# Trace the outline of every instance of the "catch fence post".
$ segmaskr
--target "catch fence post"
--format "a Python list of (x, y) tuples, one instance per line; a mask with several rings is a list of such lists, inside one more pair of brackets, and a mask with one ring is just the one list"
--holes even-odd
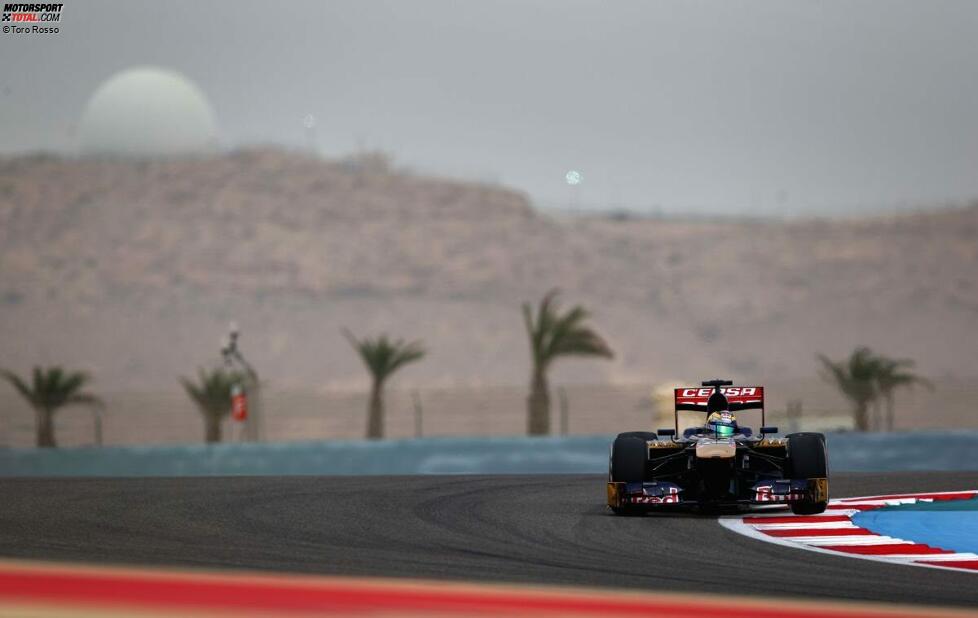
[(414, 410), (415, 432), (415, 437), (419, 438), (423, 437), (423, 409), (420, 396), (417, 390), (413, 390), (412, 393), (412, 397)]
[(94, 440), (95, 446), (100, 447), (103, 445), (103, 421), (102, 416), (103, 406), (97, 402), (93, 407), (93, 420)]

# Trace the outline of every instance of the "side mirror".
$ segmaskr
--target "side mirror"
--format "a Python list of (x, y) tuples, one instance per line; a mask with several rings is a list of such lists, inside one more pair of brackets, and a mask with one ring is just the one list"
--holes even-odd
[(671, 428), (661, 428), (657, 430), (657, 436), (674, 436), (676, 433), (675, 429)]
[(760, 434), (774, 434), (778, 433), (778, 427), (774, 426), (765, 426), (760, 428)]

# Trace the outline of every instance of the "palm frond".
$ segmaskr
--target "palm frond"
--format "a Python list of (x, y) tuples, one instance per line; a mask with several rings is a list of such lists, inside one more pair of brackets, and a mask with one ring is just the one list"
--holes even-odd
[(893, 359), (882, 356), (878, 358), (879, 368), (877, 379), (879, 389), (885, 393), (889, 393), (898, 388), (903, 387), (912, 388), (918, 384), (930, 390), (934, 390), (934, 384), (926, 378), (915, 374), (912, 370), (916, 364), (912, 359)]
[(538, 306), (534, 321), (532, 306), (528, 301), (523, 304), (524, 319), (531, 345), (531, 352), (535, 364), (543, 364), (556, 315), (555, 304), (559, 292), (559, 288), (552, 288), (544, 295)]
[(32, 380), (30, 384), (9, 371), (4, 371), (2, 375), (32, 407), (45, 409), (53, 412), (66, 405), (74, 403), (82, 403), (95, 399), (94, 395), (79, 392), (91, 379), (90, 375), (83, 371), (70, 371), (58, 366), (47, 367), (35, 366), (32, 370)]
[(374, 338), (367, 337), (357, 338), (350, 330), (343, 328), (342, 333), (360, 357), (375, 383), (381, 384), (400, 367), (419, 360), (425, 356), (426, 351), (421, 341), (412, 341), (408, 342), (402, 339), (391, 339), (385, 334), (381, 334)]
[(560, 347), (564, 345), (565, 340), (573, 335), (581, 322), (588, 317), (588, 313), (582, 306), (575, 306), (561, 317), (555, 308), (550, 324), (549, 332), (546, 333), (546, 343), (542, 354), (542, 358), (554, 358), (559, 352)]
[(875, 398), (877, 394), (876, 379), (878, 375), (879, 365), (876, 358), (868, 347), (860, 347), (855, 350), (848, 359), (841, 361), (833, 361), (823, 354), (816, 355), (822, 366), (821, 376), (826, 380), (835, 384), (845, 396), (857, 404), (863, 404)]
[(842, 377), (842, 368), (840, 363), (833, 361), (823, 354), (817, 354), (816, 357), (822, 365), (820, 373), (826, 380), (830, 381), (834, 379), (837, 380)]
[(613, 358), (614, 354), (607, 343), (596, 333), (588, 329), (582, 329), (565, 335), (552, 349), (553, 357), (562, 356), (595, 356), (607, 358)]
[(388, 373), (392, 373), (402, 366), (418, 361), (425, 356), (426, 351), (420, 341), (415, 341), (406, 343), (399, 340), (395, 346), (396, 351), (392, 356), (389, 365), (389, 369)]
[(33, 407), (37, 407), (37, 402), (34, 389), (13, 372), (8, 370), (3, 370), (0, 374), (8, 383), (12, 385), (17, 392)]
[(203, 415), (221, 418), (228, 415), (231, 410), (231, 391), (234, 384), (243, 382), (243, 376), (237, 372), (228, 371), (222, 368), (209, 371), (201, 368), (195, 381), (185, 377), (177, 378)]
[(590, 311), (577, 304), (562, 314), (557, 304), (558, 289), (552, 289), (540, 300), (535, 322), (532, 318), (532, 310), (529, 303), (523, 304), (523, 312), (531, 347), (531, 353), (535, 366), (542, 370), (560, 356), (597, 356), (609, 358), (613, 357), (613, 352), (605, 340), (592, 329), (584, 324), (590, 317)]
[(74, 393), (88, 382), (90, 378), (87, 373), (79, 371), (80, 372), (72, 372), (61, 375), (60, 386), (59, 390), (69, 393)]
[(560, 292), (558, 288), (552, 288), (544, 296), (539, 305), (537, 315), (537, 329), (540, 334), (545, 333), (550, 330), (557, 313), (556, 304), (556, 300)]

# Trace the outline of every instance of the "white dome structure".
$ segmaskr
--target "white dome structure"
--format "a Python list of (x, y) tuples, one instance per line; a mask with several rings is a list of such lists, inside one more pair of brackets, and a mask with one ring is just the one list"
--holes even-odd
[(192, 82), (177, 72), (153, 67), (136, 67), (117, 73), (100, 85), (89, 100), (79, 125), (79, 147), (82, 155), (146, 157), (162, 157), (206, 154), (216, 151), (217, 137), (214, 114), (206, 95)]

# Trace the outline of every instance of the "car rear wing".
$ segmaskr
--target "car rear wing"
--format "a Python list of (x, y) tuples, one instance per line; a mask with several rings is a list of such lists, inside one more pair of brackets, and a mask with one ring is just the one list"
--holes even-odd
[(746, 410), (761, 410), (761, 426), (766, 425), (764, 405), (764, 389), (760, 386), (705, 386), (703, 387), (687, 387), (674, 389), (675, 401), (675, 425), (677, 434), (679, 430), (678, 419), (678, 411), (698, 411), (705, 414), (708, 409), (707, 405), (710, 398), (717, 390), (726, 398), (727, 404), (726, 409), (732, 412)]

